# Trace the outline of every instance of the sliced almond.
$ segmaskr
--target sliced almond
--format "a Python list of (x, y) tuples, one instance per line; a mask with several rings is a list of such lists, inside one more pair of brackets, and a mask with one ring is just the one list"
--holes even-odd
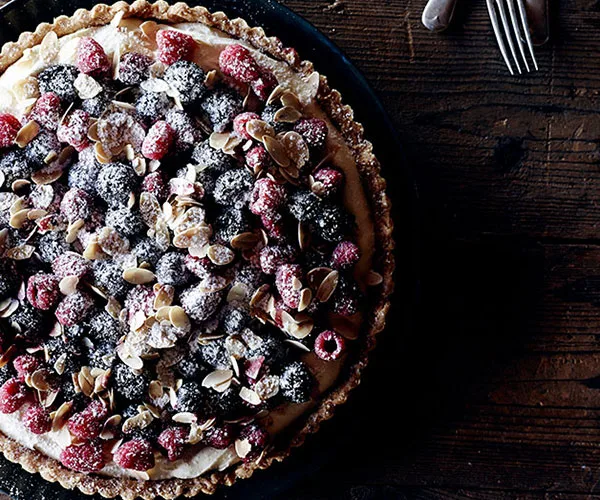
[(69, 414), (70, 414), (73, 404), (73, 402), (69, 401), (63, 403), (56, 411), (52, 416), (52, 431), (56, 432), (62, 428), (66, 422)]
[[(16, 347), (15, 345), (11, 345), (0, 357), (0, 368), (2, 368), (7, 365), (10, 361), (12, 361), (13, 356), (16, 352)], [(18, 306), (18, 301), (17, 304)]]
[(319, 286), (316, 293), (316, 297), (321, 303), (326, 302), (330, 299), (334, 292), (337, 286), (339, 279), (339, 275), (338, 271), (333, 270), (325, 277)]
[(85, 223), (84, 219), (79, 219), (71, 224), (70, 223), (67, 229), (67, 233), (65, 239), (67, 243), (74, 243), (80, 230), (84, 227)]
[(259, 142), (263, 142), (265, 137), (274, 137), (275, 133), (274, 129), (267, 122), (260, 120), (256, 119), (254, 120), (249, 120), (246, 124), (246, 130), (251, 137)]
[(227, 132), (225, 133), (213, 132), (209, 137), (209, 144), (213, 149), (222, 150), (225, 146), (230, 138), (231, 133)]
[(62, 278), (59, 284), (59, 288), (62, 294), (66, 295), (70, 295), (76, 292), (79, 281), (79, 278), (76, 276), (67, 276)]
[(235, 450), (237, 455), (241, 458), (245, 458), (252, 450), (252, 446), (248, 440), (246, 439), (237, 439), (235, 442)]
[(40, 369), (33, 372), (31, 376), (31, 386), (36, 389), (40, 391), (44, 392), (48, 391), (51, 387), (48, 381), (49, 376), (49, 372), (45, 369)]
[(26, 260), (30, 258), (35, 250), (35, 247), (31, 245), (21, 245), (7, 250), (6, 255), (9, 258), (15, 260)]
[(111, 163), (112, 159), (112, 158), (111, 154), (106, 151), (103, 147), (101, 142), (97, 142), (94, 147), (95, 156), (98, 162), (102, 164), (107, 164)]
[(19, 130), (15, 139), (15, 143), (21, 148), (25, 148), (40, 132), (40, 126), (35, 121), (31, 120)]
[(207, 255), (211, 262), (218, 266), (222, 266), (230, 264), (235, 258), (235, 254), (232, 250), (225, 246), (219, 244), (215, 244), (210, 246), (207, 251)]
[(148, 39), (153, 40), (154, 40), (155, 37), (157, 32), (158, 32), (159, 28), (157, 23), (153, 21), (146, 21), (140, 25), (140, 29)]
[(289, 90), (287, 90), (282, 93), (281, 98), (281, 102), (284, 107), (290, 107), (296, 110), (302, 110), (302, 105), (299, 100), (296, 94)]
[(51, 184), (60, 178), (63, 174), (63, 170), (53, 170), (48, 172), (43, 169), (35, 172), (31, 175), (31, 179), (35, 184), (40, 185), (46, 185)]
[(47, 211), (42, 209), (33, 209), (28, 212), (27, 217), (29, 220), (33, 220), (34, 221), (42, 218), (46, 216), (47, 215)]
[(155, 296), (153, 307), (156, 311), (157, 310), (165, 306), (169, 306), (173, 303), (175, 289), (172, 286), (166, 285), (157, 284), (154, 286)]
[(190, 328), (190, 321), (185, 311), (182, 307), (178, 306), (173, 306), (175, 307), (170, 307), (169, 314), (169, 320), (175, 327), (186, 330)]
[(295, 108), (290, 106), (284, 106), (277, 111), (274, 116), (274, 121), (282, 123), (294, 123), (298, 121), (302, 117), (302, 113)]
[(222, 392), (226, 391), (229, 387), (231, 383), (233, 376), (233, 370), (215, 370), (207, 375), (202, 382), (202, 386), (204, 387), (213, 389), (218, 392)]
[(310, 246), (311, 236), (310, 232), (306, 226), (299, 221), (298, 228), (298, 241), (300, 249), (303, 251), (307, 250)]
[(250, 232), (245, 232), (237, 235), (232, 238), (230, 243), (233, 248), (240, 250), (248, 250), (253, 248), (260, 242), (260, 238), (257, 234)]
[(253, 390), (246, 387), (242, 387), (239, 394), (241, 399), (255, 406), (260, 405), (262, 401), (259, 395)]
[[(30, 181), (25, 179), (16, 179), (11, 185), (11, 190), (16, 193), (23, 190), (32, 184), (31, 183)], [(3, 184), (3, 179), (2, 182)]]
[(263, 301), (269, 296), (268, 292), (271, 287), (267, 284), (263, 284), (255, 291), (250, 300), (250, 307), (260, 307)]
[(122, 431), (127, 434), (136, 429), (142, 429), (147, 427), (151, 424), (154, 419), (153, 415), (150, 411), (146, 410), (125, 420), (122, 426)]
[(57, 34), (53, 31), (49, 31), (44, 37), (40, 45), (39, 53), (41, 54), (42, 60), (46, 63), (50, 63), (55, 60), (59, 53), (59, 45), (58, 38)]
[(264, 144), (265, 148), (273, 160), (280, 166), (284, 168), (289, 167), (291, 163), (291, 161), (286, 151), (286, 149), (280, 141), (273, 137), (265, 136), (264, 139)]
[(148, 394), (151, 399), (155, 400), (163, 397), (164, 394), (163, 387), (160, 381), (156, 380), (154, 380), (150, 382), (148, 390)]
[(101, 93), (103, 89), (101, 85), (92, 77), (84, 73), (80, 73), (74, 82), (74, 86), (78, 94), (81, 99), (89, 99), (93, 98), (97, 96)]
[(9, 225), (14, 228), (18, 229), (22, 228), (25, 223), (28, 219), (29, 209), (22, 209), (12, 215), (9, 221)]
[(300, 295), (300, 299), (298, 307), (298, 311), (300, 312), (306, 310), (311, 303), (312, 299), (312, 291), (308, 288), (306, 288), (301, 291)]
[(311, 352), (310, 348), (305, 345), (302, 343), (296, 340), (290, 339), (285, 339), (284, 342), (294, 346), (306, 352)]
[(174, 422), (186, 424), (190, 424), (194, 422), (197, 422), (197, 417), (194, 413), (188, 412), (181, 412), (174, 415), (173, 415), (172, 419)]
[(307, 273), (307, 279), (310, 286), (315, 290), (319, 287), (323, 280), (332, 272), (332, 268), (323, 267), (319, 267), (313, 269)]
[(96, 142), (100, 141), (100, 139), (98, 135), (98, 122), (94, 121), (91, 125), (88, 130), (88, 138), (94, 142)]
[(367, 286), (376, 286), (380, 285), (383, 281), (383, 276), (375, 271), (371, 270), (372, 271), (369, 271), (366, 277), (365, 282)]

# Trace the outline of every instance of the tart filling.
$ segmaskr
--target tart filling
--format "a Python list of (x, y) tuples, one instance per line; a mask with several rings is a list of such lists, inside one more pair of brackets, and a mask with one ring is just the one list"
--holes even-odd
[(335, 382), (361, 325), (360, 299), (366, 286), (378, 284), (381, 278), (370, 270), (375, 234), (357, 170), (348, 147), (315, 103), (318, 78), (303, 79), (286, 65), (199, 23), (164, 25), (117, 17), (111, 25), (86, 29), (58, 39), (52, 33), (0, 76), (3, 100), (0, 104), (0, 219), (3, 257), (0, 281), (2, 332), (0, 430), (20, 443), (39, 450), (77, 471), (146, 479), (189, 478), (242, 461), (259, 461), (274, 435), (307, 410)]

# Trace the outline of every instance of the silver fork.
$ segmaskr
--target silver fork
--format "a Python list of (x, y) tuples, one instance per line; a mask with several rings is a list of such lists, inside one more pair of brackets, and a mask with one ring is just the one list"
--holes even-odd
[[(504, 40), (506, 39), (518, 74), (522, 73), (521, 67), (515, 46), (515, 39), (519, 48), (521, 59), (525, 66), (527, 72), (531, 71), (529, 63), (527, 59), (523, 39), (525, 39), (533, 66), (538, 71), (538, 67), (533, 48), (524, 2), (523, 0), (487, 0), (487, 5), (494, 32), (503, 58), (511, 74), (515, 75), (511, 64)], [(508, 22), (505, 4), (507, 5), (512, 26), (512, 31)], [(517, 12), (515, 8), (515, 1), (517, 4), (520, 21), (520, 26), (517, 16)], [(498, 13), (500, 17), (501, 26), (498, 19)]]

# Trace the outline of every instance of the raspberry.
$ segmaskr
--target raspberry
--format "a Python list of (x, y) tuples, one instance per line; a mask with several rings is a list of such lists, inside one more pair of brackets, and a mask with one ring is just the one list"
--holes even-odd
[(194, 39), (190, 36), (175, 30), (162, 30), (157, 33), (156, 38), (158, 49), (158, 58), (164, 65), (171, 65), (181, 60), (190, 60), (195, 46)]
[(164, 202), (168, 195), (168, 190), (162, 173), (157, 171), (149, 174), (145, 176), (142, 182), (142, 191), (151, 193), (155, 195), (159, 202)]
[(202, 279), (210, 275), (215, 268), (216, 267), (208, 257), (201, 258), (197, 257), (187, 254), (185, 257), (185, 264), (188, 270), (198, 277)]
[(314, 386), (314, 380), (312, 375), (306, 365), (298, 360), (287, 365), (282, 371), (280, 381), (280, 386), (282, 394), (287, 400), (296, 403), (302, 403), (308, 401), (312, 390)]
[(322, 149), (324, 145), (328, 134), (328, 130), (326, 122), (324, 120), (317, 118), (302, 118), (295, 124), (294, 129), (297, 132), (302, 136), (310, 148), (316, 150)]
[(173, 145), (175, 137), (174, 131), (166, 121), (158, 121), (152, 126), (143, 142), (142, 148), (142, 152), (145, 157), (154, 160), (161, 160), (169, 151)]
[(269, 215), (273, 214), (282, 206), (285, 201), (286, 195), (285, 187), (276, 183), (276, 182), (271, 179), (265, 177), (256, 181), (252, 190), (250, 208), (251, 212), (257, 215)]
[(28, 280), (26, 295), (29, 301), (33, 307), (44, 310), (49, 310), (55, 305), (56, 305), (60, 297), (59, 290), (59, 279), (55, 276), (51, 274), (40, 274), (31, 275)]
[(52, 264), (53, 271), (56, 276), (61, 279), (67, 276), (77, 276), (78, 278), (82, 278), (89, 274), (91, 270), (91, 266), (90, 262), (82, 256), (74, 252), (66, 252), (57, 257)]
[(77, 66), (81, 72), (95, 76), (101, 76), (107, 74), (111, 68), (111, 63), (101, 45), (93, 39), (89, 37), (82, 37), (79, 42), (77, 53)]
[(236, 116), (233, 122), (233, 128), (236, 134), (240, 137), (247, 140), (252, 140), (252, 137), (248, 133), (246, 129), (246, 125), (249, 121), (254, 120), (260, 120), (260, 116), (258, 114), (251, 112), (245, 112)]
[(82, 110), (74, 110), (58, 127), (57, 136), (60, 141), (67, 143), (75, 148), (79, 152), (80, 152), (87, 148), (90, 144), (88, 137), (88, 132), (90, 121), (90, 117), (88, 113)]
[(326, 361), (330, 361), (338, 359), (345, 350), (346, 346), (345, 339), (335, 332), (330, 330), (327, 330), (320, 333), (315, 340), (314, 350), (318, 357)]
[(278, 83), (276, 77), (272, 72), (267, 70), (261, 69), (259, 78), (252, 82), (252, 88), (254, 92), (262, 101), (266, 101), (274, 88), (276, 87)]
[(30, 115), (30, 119), (34, 120), (43, 127), (49, 130), (56, 130), (62, 114), (62, 108), (60, 98), (53, 92), (49, 92), (40, 96), (36, 102), (34, 107)]
[(358, 261), (360, 257), (359, 249), (356, 244), (349, 241), (341, 241), (335, 248), (331, 257), (331, 264), (334, 269), (341, 270), (353, 267)]
[(18, 375), (20, 380), (24, 380), (26, 376), (32, 374), (40, 365), (40, 361), (35, 357), (29, 354), (24, 354), (17, 357), (13, 360), (13, 365)]
[(148, 78), (150, 73), (149, 68), (153, 61), (148, 57), (142, 54), (136, 53), (127, 53), (122, 56), (119, 64), (118, 73), (118, 80), (127, 85), (138, 85)]
[(10, 114), (5, 113), (0, 115), (0, 148), (8, 148), (13, 144), (18, 132), (21, 128), (21, 124), (17, 118)]
[(104, 467), (105, 463), (102, 446), (100, 442), (89, 442), (79, 445), (70, 445), (63, 450), (60, 455), (60, 460), (63, 465), (68, 468), (79, 472), (88, 473), (100, 471)]
[(243, 426), (240, 432), (239, 438), (247, 440), (250, 444), (252, 448), (250, 453), (243, 458), (243, 462), (249, 462), (255, 460), (260, 452), (267, 446), (269, 439), (269, 435), (266, 430), (263, 429), (256, 424), (248, 424)]
[(129, 291), (124, 304), (129, 313), (129, 321), (131, 321), (136, 312), (143, 311), (148, 316), (153, 313), (153, 307), (155, 296), (155, 294), (152, 288), (148, 286), (138, 285)]
[(234, 442), (236, 435), (236, 428), (232, 425), (226, 423), (220, 426), (215, 426), (206, 430), (203, 436), (203, 439), (206, 445), (218, 449), (226, 449)]
[(313, 175), (315, 180), (321, 183), (317, 190), (313, 185), (313, 192), (322, 197), (327, 198), (332, 198), (340, 192), (344, 179), (343, 173), (336, 169), (332, 168), (322, 168)]
[(29, 393), (25, 384), (20, 381), (16, 378), (11, 378), (0, 387), (0, 412), (6, 414), (13, 413), (21, 408), (25, 403), (29, 397)]
[(66, 65), (54, 65), (45, 69), (38, 75), (39, 87), (41, 93), (54, 92), (64, 103), (69, 103), (77, 99), (78, 95), (73, 83), (79, 74), (79, 71), (74, 66)]
[(228, 45), (219, 55), (219, 63), (221, 71), (226, 75), (239, 82), (248, 84), (260, 78), (261, 74), (260, 68), (248, 49), (238, 44)]
[(55, 316), (62, 325), (67, 326), (72, 326), (84, 320), (93, 308), (94, 302), (91, 296), (83, 292), (78, 291), (65, 297), (59, 304), (55, 312)]
[(300, 265), (294, 264), (284, 264), (279, 267), (276, 272), (276, 278), (275, 283), (278, 291), (285, 305), (294, 309), (298, 307), (300, 298), (300, 291), (302, 287), (301, 279), (302, 277), (302, 269)]
[(155, 464), (155, 460), (153, 450), (150, 442), (142, 439), (134, 439), (125, 443), (124, 443), (118, 448), (113, 457), (114, 461), (123, 468), (140, 471), (146, 471), (153, 468)]
[(48, 433), (51, 429), (52, 425), (50, 417), (46, 409), (36, 403), (28, 408), (23, 416), (23, 422), (26, 428), (33, 433), (38, 435)]
[(174, 461), (178, 459), (182, 456), (189, 434), (188, 430), (182, 427), (172, 427), (164, 430), (159, 436), (157, 442), (161, 446), (167, 451), (167, 456), (169, 461)]
[(294, 253), (292, 248), (278, 245), (273, 245), (262, 248), (260, 252), (260, 262), (261, 268), (265, 274), (271, 275), (276, 273), (277, 269), (282, 265), (294, 261)]
[(255, 173), (260, 172), (258, 171), (266, 170), (272, 165), (272, 161), (270, 156), (266, 150), (262, 145), (257, 145), (250, 149), (246, 154), (246, 165)]
[(71, 434), (83, 440), (92, 440), (99, 436), (99, 435), (102, 430), (104, 422), (108, 414), (106, 407), (99, 401), (93, 401), (87, 408), (82, 411), (71, 416), (68, 421), (68, 427)]
[(94, 204), (91, 196), (84, 190), (77, 188), (71, 188), (65, 193), (60, 206), (61, 212), (67, 219), (71, 223), (81, 219), (82, 220), (86, 220), (90, 216), (92, 208)]
[(178, 61), (166, 70), (164, 76), (164, 80), (168, 82), (170, 86), (178, 92), (182, 105), (188, 105), (194, 103), (204, 96), (208, 88), (204, 85), (205, 75), (204, 71), (195, 63), (187, 61)]
[(261, 217), (261, 221), (265, 230), (269, 236), (275, 240), (279, 241), (284, 238), (285, 232), (285, 226), (282, 217), (278, 214), (262, 214)]
[(358, 303), (360, 299), (360, 291), (355, 281), (344, 276), (340, 276), (339, 280), (331, 301), (333, 308), (333, 312), (342, 316), (351, 316), (359, 311)]

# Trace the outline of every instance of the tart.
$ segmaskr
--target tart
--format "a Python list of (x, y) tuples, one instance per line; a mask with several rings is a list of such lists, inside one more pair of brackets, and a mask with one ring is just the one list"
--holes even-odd
[(259, 29), (199, 7), (140, 1), (77, 11), (73, 17), (61, 17), (3, 47), (0, 62), (0, 448), (7, 458), (66, 487), (110, 497), (151, 498), (210, 493), (286, 457), (325, 421), (358, 383), (376, 334), (383, 328), (392, 286), (393, 266), (390, 209), (377, 161), (349, 107), (306, 60)]

